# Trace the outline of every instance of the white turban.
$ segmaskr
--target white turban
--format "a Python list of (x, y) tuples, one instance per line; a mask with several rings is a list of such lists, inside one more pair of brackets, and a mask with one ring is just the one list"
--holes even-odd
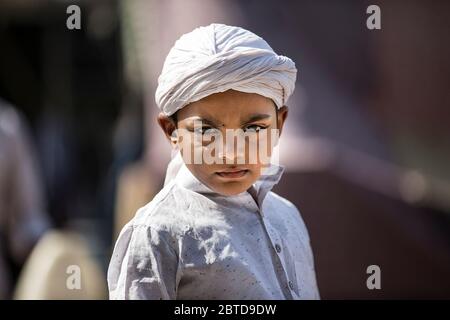
[(290, 58), (276, 54), (264, 39), (245, 29), (221, 24), (212, 24), (208, 26), (196, 28), (192, 32), (185, 34), (178, 39), (167, 56), (161, 74), (158, 79), (158, 86), (155, 96), (157, 105), (165, 115), (169, 116), (190, 103), (201, 99), (212, 94), (226, 91), (230, 89), (248, 93), (255, 93), (272, 99), (279, 109), (284, 105), (294, 90), (297, 70), (294, 63)]

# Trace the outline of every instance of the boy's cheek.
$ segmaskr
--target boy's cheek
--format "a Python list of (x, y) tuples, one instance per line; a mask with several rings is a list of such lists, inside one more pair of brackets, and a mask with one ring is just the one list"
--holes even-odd
[(273, 139), (272, 140), (269, 134), (261, 134), (258, 141), (257, 150), (257, 154), (258, 164), (262, 166), (266, 166), (270, 164), (273, 151), (274, 145), (272, 145)]

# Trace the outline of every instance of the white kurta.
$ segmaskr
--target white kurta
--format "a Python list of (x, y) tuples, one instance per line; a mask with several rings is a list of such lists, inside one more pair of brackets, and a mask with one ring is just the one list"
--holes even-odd
[(292, 203), (270, 191), (282, 176), (283, 167), (277, 167), (276, 174), (263, 177), (254, 184), (254, 198), (248, 191), (232, 197), (217, 194), (197, 180), (183, 164), (178, 173), (155, 197), (151, 202), (139, 210), (136, 215), (123, 229), (116, 243), (108, 271), (108, 284), (111, 299), (255, 299), (319, 299), (311, 247), (307, 230), (298, 210)]

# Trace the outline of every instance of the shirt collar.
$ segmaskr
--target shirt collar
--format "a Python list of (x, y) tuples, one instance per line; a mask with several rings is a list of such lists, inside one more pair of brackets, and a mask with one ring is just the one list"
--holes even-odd
[(250, 195), (255, 200), (258, 207), (260, 210), (266, 196), (279, 181), (285, 169), (285, 166), (279, 165), (271, 164), (254, 184), (246, 191), (240, 194), (231, 196), (224, 196), (214, 191), (197, 179), (190, 171), (184, 163), (182, 163), (174, 179), (177, 184), (185, 188), (200, 194), (204, 194), (206, 196), (220, 196), (229, 198), (231, 200), (234, 198), (238, 198), (244, 195)]

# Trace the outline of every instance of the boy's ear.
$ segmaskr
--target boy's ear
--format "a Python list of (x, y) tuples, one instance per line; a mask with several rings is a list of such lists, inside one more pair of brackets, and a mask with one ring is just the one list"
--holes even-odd
[(288, 115), (288, 107), (286, 106), (284, 106), (277, 110), (277, 127), (279, 130), (279, 135), (281, 135), (283, 127)]
[(158, 123), (162, 129), (167, 138), (173, 146), (177, 145), (178, 141), (176, 130), (176, 124), (174, 120), (170, 117), (169, 117), (162, 113), (159, 113), (157, 119)]

